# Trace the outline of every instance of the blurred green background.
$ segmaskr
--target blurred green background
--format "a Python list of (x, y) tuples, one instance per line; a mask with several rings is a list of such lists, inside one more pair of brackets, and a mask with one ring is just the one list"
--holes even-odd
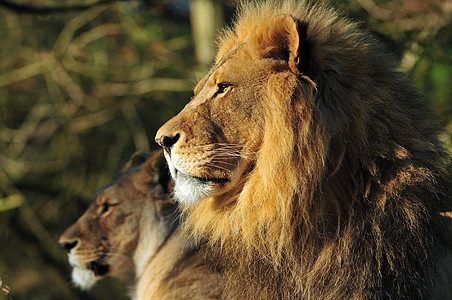
[[(0, 299), (126, 299), (125, 285), (114, 279), (102, 280), (91, 292), (82, 292), (72, 287), (66, 253), (57, 246), (58, 238), (65, 228), (77, 219), (88, 205), (92, 194), (118, 174), (132, 153), (137, 149), (148, 150), (158, 147), (153, 141), (157, 128), (178, 112), (189, 99), (196, 81), (204, 75), (212, 60), (216, 30), (220, 25), (229, 24), (237, 1), (185, 0), (151, 1), (47, 0), (0, 0)], [(338, 0), (331, 3), (342, 13), (356, 20), (379, 37), (401, 60), (401, 68), (406, 71), (416, 88), (425, 95), (431, 107), (446, 129), (443, 139), (451, 149), (452, 118), (452, 0)]]

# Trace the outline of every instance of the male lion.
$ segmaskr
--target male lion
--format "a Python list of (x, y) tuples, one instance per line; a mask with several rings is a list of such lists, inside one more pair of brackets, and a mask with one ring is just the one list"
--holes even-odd
[(423, 101), (399, 71), (396, 60), (372, 37), (358, 29), (357, 25), (340, 17), (329, 7), (304, 1), (259, 1), (243, 4), (234, 24), (221, 35), (215, 65), (195, 88), (193, 99), (182, 111), (159, 129), (155, 140), (163, 147), (175, 185), (175, 195), (184, 205), (186, 233), (208, 242), (203, 249), (207, 258), (225, 273), (226, 297), (241, 299), (398, 299), (452, 299), (452, 264), (450, 223), (439, 212), (451, 210), (451, 200), (446, 188), (444, 167), (449, 159), (438, 137), (440, 131)]
[(134, 299), (204, 299), (218, 296), (218, 276), (202, 263), (200, 254), (197, 249), (186, 243), (178, 233), (179, 225), (176, 202), (169, 198), (169, 173), (161, 150), (151, 154), (143, 152), (134, 154), (123, 173), (115, 180), (97, 192), (92, 203), (79, 220), (66, 230), (60, 238), (60, 245), (68, 251), (69, 261), (73, 267), (72, 279), (75, 284), (84, 289), (90, 289), (99, 279), (110, 275), (127, 280), (132, 286), (130, 293)]

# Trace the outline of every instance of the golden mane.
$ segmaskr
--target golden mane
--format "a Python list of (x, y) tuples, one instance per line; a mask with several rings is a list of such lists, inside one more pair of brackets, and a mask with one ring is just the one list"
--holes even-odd
[[(226, 275), (226, 293), (231, 298), (295, 298), (320, 299), (383, 298), (400, 294), (410, 298), (422, 298), (434, 284), (425, 279), (435, 277), (437, 260), (442, 254), (441, 240), (450, 233), (439, 213), (451, 209), (451, 203), (444, 184), (444, 167), (449, 159), (438, 137), (440, 130), (432, 120), (424, 103), (402, 75), (394, 58), (370, 36), (359, 30), (356, 25), (340, 17), (331, 8), (302, 1), (269, 1), (243, 4), (232, 27), (224, 31), (218, 43), (217, 63), (235, 47), (246, 43), (251, 56), (263, 57), (275, 52), (274, 45), (283, 44), (290, 45), (291, 41), (277, 39), (285, 34), (274, 34), (275, 22), (285, 15), (296, 20), (305, 35), (300, 42), (303, 61), (298, 80), (281, 73), (272, 75), (273, 87), (268, 90), (263, 141), (252, 170), (244, 176), (233, 192), (205, 199), (195, 205), (184, 207), (185, 231), (197, 239), (207, 240), (206, 256), (223, 269)], [(309, 80), (315, 87), (314, 91), (305, 89), (299, 80)], [(279, 26), (278, 30), (287, 31), (291, 29)]]

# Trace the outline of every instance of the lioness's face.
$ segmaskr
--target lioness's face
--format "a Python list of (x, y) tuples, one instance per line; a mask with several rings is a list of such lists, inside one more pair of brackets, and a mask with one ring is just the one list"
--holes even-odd
[[(139, 165), (130, 168), (108, 185), (97, 192), (91, 204), (82, 216), (62, 234), (59, 240), (60, 245), (68, 251), (68, 260), (73, 268), (72, 277), (74, 284), (83, 289), (89, 289), (100, 279), (109, 275), (129, 280), (134, 279), (135, 266), (133, 258), (140, 234), (145, 235), (142, 231), (143, 223), (147, 225), (146, 232), (151, 231), (153, 226), (159, 228), (159, 222), (163, 222), (164, 218), (159, 218), (165, 204), (166, 193), (163, 191), (167, 188), (162, 186), (152, 176), (157, 176), (157, 170), (143, 171), (143, 165)], [(151, 238), (158, 244), (160, 240), (163, 241), (166, 233), (161, 230), (161, 234), (153, 234)], [(155, 156), (150, 158), (164, 161), (162, 155)]]
[(239, 184), (239, 178), (251, 169), (256, 158), (256, 152), (261, 143), (264, 129), (264, 117), (263, 100), (267, 94), (266, 90), (268, 77), (278, 62), (265, 59), (252, 58), (245, 44), (228, 52), (198, 84), (195, 89), (193, 98), (180, 113), (161, 127), (157, 133), (156, 140), (165, 150), (165, 156), (168, 162), (172, 176), (175, 180), (175, 195), (181, 201), (188, 203), (194, 203), (204, 198), (220, 195), (232, 190)]

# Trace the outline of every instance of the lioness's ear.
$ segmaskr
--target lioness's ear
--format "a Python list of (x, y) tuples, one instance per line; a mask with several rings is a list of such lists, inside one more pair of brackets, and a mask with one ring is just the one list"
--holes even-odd
[(301, 22), (289, 16), (284, 16), (277, 19), (273, 22), (269, 31), (269, 42), (272, 44), (267, 46), (265, 50), (268, 57), (270, 56), (286, 60), (291, 71), (295, 74), (302, 74), (308, 72), (310, 64), (309, 58), (310, 46), (307, 39), (307, 23)]
[(150, 155), (150, 153), (148, 152), (143, 151), (139, 151), (134, 153), (126, 164), (124, 168), (124, 171), (137, 166), (144, 163)]
[(149, 189), (149, 188), (154, 189), (160, 190), (164, 194), (168, 194), (171, 188), (170, 179), (171, 179), (170, 174), (165, 158), (163, 154), (163, 150), (158, 150), (149, 154), (142, 168), (140, 175), (138, 179), (138, 183), (142, 188)]

